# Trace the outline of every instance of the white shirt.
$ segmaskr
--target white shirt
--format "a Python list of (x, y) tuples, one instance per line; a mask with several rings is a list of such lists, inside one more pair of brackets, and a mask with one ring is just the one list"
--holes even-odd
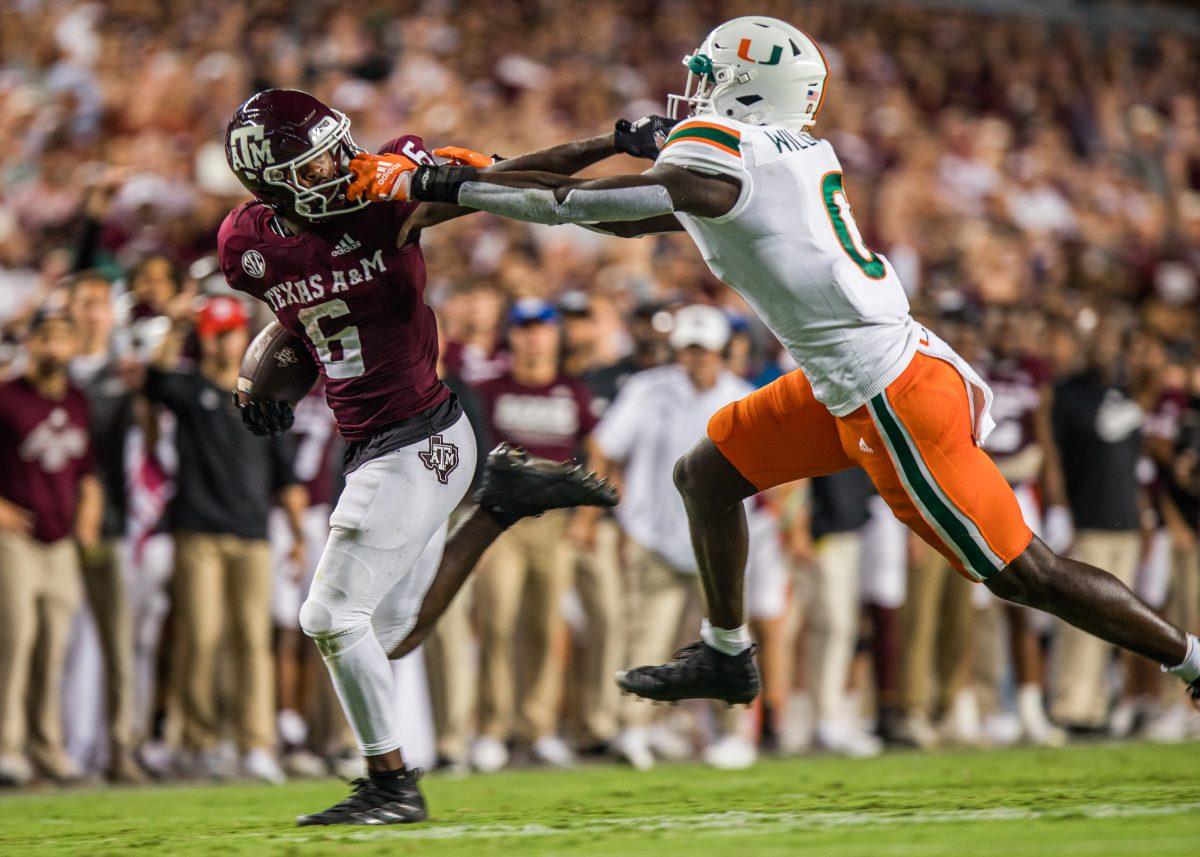
[(697, 116), (679, 123), (670, 135), (657, 162), (736, 177), (743, 186), (737, 203), (726, 215), (712, 219), (676, 213), (714, 274), (740, 293), (796, 359), (818, 398), (836, 417), (847, 415), (881, 392), (904, 371), (917, 349), (918, 335), (901, 282), (888, 260), (865, 246), (846, 199), (841, 167), (830, 143), (785, 128), (752, 125), (716, 116)]
[(615, 512), (624, 531), (642, 546), (659, 554), (679, 571), (695, 573), (697, 569), (683, 503), (673, 483), (674, 464), (705, 435), (708, 421), (718, 409), (753, 392), (753, 386), (729, 372), (722, 372), (712, 389), (697, 391), (680, 365), (669, 365), (635, 373), (625, 383), (593, 433), (593, 439), (605, 457), (624, 464), (621, 502)]

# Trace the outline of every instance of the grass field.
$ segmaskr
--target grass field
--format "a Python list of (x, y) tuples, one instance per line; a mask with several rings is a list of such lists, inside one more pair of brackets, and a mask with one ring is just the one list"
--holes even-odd
[(571, 771), (526, 770), (460, 780), (431, 777), (424, 782), (436, 821), (407, 828), (295, 828), (291, 819), (299, 812), (322, 808), (346, 793), (340, 781), (315, 781), (276, 787), (238, 784), (16, 794), (0, 797), (0, 854), (283, 854), (402, 853), (408, 855), (709, 855), (903, 855), (973, 857), (984, 855), (1196, 855), (1200, 850), (1200, 744), (1169, 746), (1094, 746), (1055, 751), (1019, 750), (992, 753), (896, 754), (868, 761), (815, 758), (765, 762), (745, 772), (720, 773), (696, 766), (665, 766), (641, 775), (620, 767), (600, 766)]

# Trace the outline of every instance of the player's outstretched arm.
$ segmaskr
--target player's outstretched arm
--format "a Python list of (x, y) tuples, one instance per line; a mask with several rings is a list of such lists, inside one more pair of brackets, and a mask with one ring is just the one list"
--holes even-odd
[[(476, 167), (488, 172), (539, 171), (564, 175), (570, 175), (620, 152), (615, 133), (611, 133), (565, 143), (508, 159), (497, 160), (485, 167)], [(475, 212), (477, 209), (445, 203), (425, 202), (416, 209), (406, 222), (398, 243), (402, 245), (417, 231)], [(445, 150), (437, 149), (434, 154), (440, 154)]]
[(413, 171), (405, 193), (411, 199), (450, 203), (523, 221), (551, 224), (590, 224), (644, 220), (682, 212), (704, 217), (718, 217), (731, 211), (740, 196), (741, 184), (737, 179), (722, 175), (707, 175), (671, 165), (658, 165), (643, 173), (593, 179), (581, 179), (540, 172), (489, 173), (463, 166), (420, 167)]
[[(619, 120), (611, 133), (576, 140), (506, 159), (496, 160), (472, 151), (455, 147), (435, 149), (434, 153), (451, 159), (452, 166), (466, 165), (490, 173), (523, 172), (535, 171), (567, 176), (580, 171), (613, 155), (622, 154), (653, 160), (658, 157), (659, 148), (675, 122), (662, 116), (648, 116), (634, 122)], [(356, 158), (352, 168), (359, 177), (353, 196), (363, 193), (369, 198), (400, 199), (395, 194), (387, 192), (384, 185), (393, 185), (400, 171), (394, 161), (403, 156), (377, 156), (364, 154)], [(426, 200), (407, 220), (398, 242), (403, 245), (416, 231), (480, 210), (474, 208)], [(664, 223), (662, 228), (649, 231), (670, 231)]]

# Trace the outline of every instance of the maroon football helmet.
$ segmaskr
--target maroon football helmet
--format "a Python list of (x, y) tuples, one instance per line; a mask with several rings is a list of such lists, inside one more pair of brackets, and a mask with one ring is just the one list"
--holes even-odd
[[(259, 201), (281, 214), (313, 221), (358, 210), (367, 204), (366, 199), (353, 202), (346, 199), (344, 191), (353, 178), (348, 169), (349, 160), (361, 150), (350, 137), (350, 120), (342, 113), (329, 107), (307, 93), (298, 90), (268, 89), (254, 95), (239, 107), (228, 125), (225, 142), (227, 160), (231, 169), (241, 182)], [(337, 170), (337, 178), (310, 187), (303, 186), (299, 178), (301, 168), (326, 152), (333, 157)]]

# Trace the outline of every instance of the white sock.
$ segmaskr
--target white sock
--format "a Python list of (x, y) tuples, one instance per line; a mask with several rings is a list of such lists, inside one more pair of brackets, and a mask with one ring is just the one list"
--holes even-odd
[(716, 650), (730, 656), (737, 656), (751, 647), (752, 640), (745, 624), (733, 629), (724, 629), (713, 626), (705, 617), (702, 621), (701, 636), (704, 643)]
[(1185, 682), (1190, 683), (1200, 679), (1200, 641), (1195, 635), (1188, 633), (1187, 637), (1188, 645), (1186, 655), (1180, 664), (1170, 667), (1163, 665), (1162, 670), (1177, 676)]
[(323, 658), (346, 716), (355, 734), (360, 750), (364, 756), (380, 755), (399, 748), (401, 742), (394, 725), (395, 699), (391, 663), (374, 633), (369, 630), (358, 639), (350, 643), (347, 648), (329, 651), (327, 646), (322, 647)]

